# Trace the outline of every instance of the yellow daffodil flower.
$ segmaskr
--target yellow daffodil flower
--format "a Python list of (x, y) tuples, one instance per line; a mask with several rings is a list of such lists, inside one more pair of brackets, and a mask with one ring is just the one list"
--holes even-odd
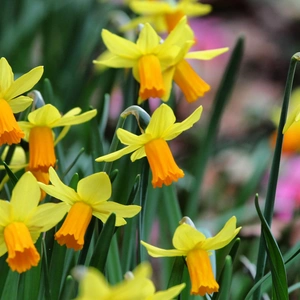
[[(33, 172), (40, 171), (44, 173), (47, 173), (50, 166), (55, 166), (56, 158), (54, 147), (66, 134), (70, 128), (70, 126), (80, 124), (88, 121), (94, 117), (97, 113), (96, 109), (80, 114), (81, 109), (77, 107), (71, 110), (61, 117), (61, 115), (57, 108), (50, 104), (47, 105), (35, 110), (28, 115), (28, 122), (24, 121), (20, 121), (19, 124), (21, 128), (25, 133), (24, 140), (29, 141), (29, 170)], [(56, 127), (63, 127), (64, 127), (57, 139), (54, 139), (54, 133), (52, 129)]]
[(134, 19), (129, 23), (122, 26), (121, 30), (125, 30), (129, 29), (134, 28), (139, 24), (147, 22), (154, 25), (155, 29), (159, 32), (171, 32), (183, 16), (191, 17), (202, 16), (210, 13), (212, 9), (211, 5), (198, 3), (197, 0), (179, 0), (178, 2), (174, 1), (130, 1), (129, 6), (134, 12), (141, 15), (141, 16)]
[(24, 134), (17, 123), (14, 114), (23, 111), (28, 107), (29, 107), (33, 100), (29, 97), (20, 95), (31, 89), (39, 80), (43, 73), (43, 66), (36, 67), (16, 80), (14, 80), (14, 75), (10, 66), (6, 59), (3, 56), (0, 60), (0, 146), (7, 143), (8, 145), (20, 143), (22, 137), (24, 137)]
[(46, 185), (43, 183), (39, 182), (40, 187), (48, 194), (67, 203), (67, 208), (68, 214), (62, 226), (55, 235), (55, 238), (60, 245), (64, 245), (75, 250), (79, 250), (83, 248), (84, 242), (84, 235), (93, 215), (105, 223), (111, 213), (116, 213), (116, 222), (115, 226), (121, 226), (127, 223), (124, 218), (130, 218), (138, 214), (142, 207), (135, 205), (124, 205), (111, 201), (107, 201), (111, 196), (112, 191), (110, 179), (105, 172), (99, 172), (82, 179), (78, 182), (77, 191), (64, 184), (59, 178), (54, 169), (51, 166), (49, 170), (50, 180), (53, 185)]
[(125, 155), (132, 152), (131, 161), (133, 162), (146, 156), (152, 171), (152, 183), (153, 187), (162, 187), (163, 184), (168, 185), (184, 176), (183, 172), (177, 165), (166, 141), (172, 140), (184, 131), (190, 128), (200, 119), (202, 111), (202, 106), (198, 107), (188, 118), (181, 122), (175, 123), (176, 119), (172, 109), (168, 106), (163, 104), (155, 110), (145, 131), (145, 132), (138, 136), (121, 128), (117, 129), (117, 135), (120, 141), (127, 147), (112, 153), (100, 157), (95, 160), (98, 162), (104, 161), (108, 162), (116, 160)]
[(209, 257), (209, 251), (216, 250), (222, 248), (229, 244), (238, 233), (242, 227), (236, 228), (236, 218), (232, 217), (225, 225), (221, 231), (214, 237), (206, 238), (205, 235), (197, 230), (189, 218), (185, 217), (174, 233), (173, 240), (173, 245), (175, 249), (167, 250), (156, 247), (142, 241), (141, 242), (143, 246), (145, 246), (149, 254), (154, 257), (162, 257), (185, 256), (188, 269), (190, 276), (192, 286), (191, 290), (191, 294), (204, 296), (206, 293), (210, 294), (214, 292), (218, 292), (219, 286), (214, 277)]
[(65, 203), (56, 204), (52, 203), (43, 204), (38, 206), (40, 198), (40, 189), (35, 178), (30, 172), (26, 172), (20, 179), (13, 190), (10, 202), (4, 200), (0, 200), (0, 257), (8, 251), (8, 257), (6, 261), (11, 269), (20, 273), (27, 271), (33, 266), (37, 266), (40, 260), (40, 256), (34, 245), (41, 232), (45, 232), (52, 228), (62, 219), (66, 212), (66, 207)]
[(168, 71), (170, 67), (178, 63), (178, 55), (193, 43), (193, 32), (186, 23), (186, 17), (182, 19), (162, 44), (161, 39), (154, 30), (148, 23), (143, 27), (136, 43), (131, 42), (104, 29), (102, 31), (102, 38), (109, 51), (104, 54), (100, 59), (94, 61), (94, 63), (115, 68), (133, 68), (133, 77), (140, 83), (139, 98), (138, 102), (140, 103), (150, 97), (158, 97), (165, 101), (168, 100), (171, 88), (173, 73)]
[[(171, 288), (166, 291), (156, 292), (154, 285), (149, 278), (152, 272), (150, 264), (146, 262), (142, 262), (133, 272), (128, 272), (125, 276), (126, 279), (114, 286), (110, 285), (102, 274), (97, 269), (90, 267), (88, 268), (81, 266), (76, 267), (72, 272), (75, 278), (79, 280), (79, 296), (74, 300), (89, 300), (93, 299), (110, 300), (170, 300), (177, 296), (185, 286), (185, 284), (181, 284)], [(131, 275), (127, 274), (131, 273)]]

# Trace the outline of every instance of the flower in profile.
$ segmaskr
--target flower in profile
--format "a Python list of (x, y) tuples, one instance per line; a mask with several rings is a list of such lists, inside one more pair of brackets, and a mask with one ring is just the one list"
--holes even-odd
[(13, 190), (10, 202), (4, 200), (0, 200), (0, 257), (8, 251), (8, 257), (6, 260), (11, 269), (20, 273), (27, 271), (33, 266), (37, 266), (40, 260), (40, 256), (34, 245), (41, 232), (45, 232), (52, 228), (62, 219), (66, 212), (66, 207), (65, 203), (56, 204), (52, 203), (43, 204), (38, 206), (40, 198), (40, 189), (35, 178), (30, 172), (25, 172), (17, 183)]
[(188, 118), (181, 122), (175, 123), (176, 119), (174, 113), (170, 107), (165, 104), (162, 104), (155, 110), (145, 131), (140, 135), (136, 135), (121, 128), (117, 129), (117, 135), (119, 139), (126, 147), (122, 149), (100, 157), (95, 160), (98, 162), (105, 161), (110, 162), (118, 159), (123, 156), (132, 152), (131, 161), (133, 162), (146, 156), (152, 171), (152, 183), (153, 187), (162, 187), (163, 184), (168, 185), (184, 176), (183, 171), (177, 166), (170, 149), (166, 141), (174, 139), (184, 131), (190, 128), (200, 119), (202, 112), (202, 106), (198, 107)]
[(173, 73), (167, 71), (169, 67), (175, 65), (178, 61), (178, 54), (189, 45), (193, 44), (193, 33), (191, 29), (186, 23), (186, 18), (182, 18), (169, 36), (161, 44), (161, 39), (153, 29), (150, 24), (146, 23), (140, 33), (136, 44), (130, 41), (111, 33), (103, 28), (102, 33), (102, 37), (105, 44), (109, 51), (100, 56), (94, 63), (115, 68), (132, 68), (134, 78), (140, 83), (139, 98), (139, 103), (151, 97), (158, 97), (167, 102), (170, 93)]
[(14, 80), (14, 75), (10, 66), (6, 59), (3, 56), (0, 60), (0, 146), (7, 143), (8, 145), (20, 143), (22, 137), (24, 137), (24, 134), (17, 123), (14, 114), (23, 111), (28, 107), (29, 107), (33, 100), (29, 97), (20, 95), (31, 89), (39, 80), (43, 73), (43, 67), (41, 66), (35, 68), (20, 77), (16, 80)]
[(79, 282), (79, 292), (78, 297), (74, 300), (88, 300), (92, 299), (111, 300), (170, 300), (177, 296), (185, 286), (185, 284), (181, 284), (171, 288), (166, 291), (156, 292), (154, 285), (149, 278), (152, 272), (151, 265), (147, 262), (143, 262), (132, 272), (126, 272), (124, 280), (116, 285), (112, 286), (109, 284), (103, 274), (96, 269), (91, 267), (85, 268), (87, 267), (79, 266), (75, 267), (73, 271), (73, 275)]
[[(50, 104), (48, 104), (35, 110), (28, 115), (28, 121), (22, 121), (18, 122), (20, 126), (25, 133), (24, 140), (29, 141), (29, 163), (28, 170), (35, 172), (40, 171), (47, 174), (50, 166), (54, 167), (56, 162), (56, 158), (54, 146), (66, 135), (71, 126), (86, 122), (93, 118), (97, 113), (96, 109), (80, 114), (81, 109), (77, 107), (71, 110), (61, 117), (61, 115), (57, 108)], [(55, 140), (53, 129), (56, 127), (64, 127), (59, 135)]]
[(171, 32), (183, 16), (191, 17), (202, 16), (210, 13), (212, 9), (211, 5), (198, 3), (197, 0), (179, 0), (178, 2), (172, 1), (130, 1), (129, 6), (134, 12), (141, 15), (141, 16), (134, 19), (129, 23), (124, 25), (121, 29), (125, 30), (136, 27), (138, 24), (148, 22), (154, 25), (155, 29), (159, 32)]
[(93, 174), (82, 179), (78, 182), (77, 191), (66, 185), (61, 181), (54, 169), (51, 166), (49, 170), (50, 180), (53, 185), (47, 185), (39, 182), (39, 186), (48, 194), (56, 198), (61, 200), (67, 204), (67, 208), (68, 214), (62, 226), (55, 234), (55, 238), (60, 245), (65, 245), (69, 248), (76, 250), (82, 249), (84, 244), (84, 235), (93, 215), (105, 223), (111, 213), (116, 213), (116, 222), (115, 226), (121, 226), (127, 223), (124, 218), (130, 218), (138, 214), (142, 207), (135, 205), (124, 205), (111, 201), (107, 201), (111, 196), (112, 191), (110, 179), (105, 172), (101, 172)]
[(225, 225), (221, 231), (215, 237), (206, 238), (204, 234), (198, 231), (194, 226), (192, 222), (189, 218), (185, 217), (175, 231), (172, 242), (175, 249), (167, 250), (156, 247), (142, 241), (141, 242), (143, 246), (145, 246), (149, 254), (154, 257), (162, 257), (185, 256), (188, 269), (191, 281), (191, 294), (204, 296), (206, 293), (210, 294), (219, 290), (219, 286), (214, 277), (209, 257), (209, 251), (216, 250), (222, 248), (229, 244), (238, 233), (241, 227), (236, 228), (236, 218), (232, 217)]

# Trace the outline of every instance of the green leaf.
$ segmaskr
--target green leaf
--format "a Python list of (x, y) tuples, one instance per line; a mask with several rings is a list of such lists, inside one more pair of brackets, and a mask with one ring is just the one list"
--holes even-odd
[(20, 276), (20, 274), (16, 272), (9, 270), (8, 274), (6, 278), (5, 284), (2, 295), (1, 296), (1, 300), (17, 300), (18, 298), (18, 288)]
[(231, 256), (228, 255), (225, 259), (225, 263), (219, 281), (220, 288), (218, 293), (214, 293), (212, 300), (229, 300), (230, 298), (230, 293), (232, 277), (233, 268), (232, 265), (232, 260)]
[(255, 204), (259, 217), (261, 221), (263, 235), (266, 245), (267, 252), (270, 265), (273, 284), (273, 289), (272, 291), (274, 299), (288, 300), (288, 289), (286, 271), (282, 255), (279, 248), (277, 243), (272, 234), (268, 224), (265, 219), (260, 209), (258, 202), (258, 195), (256, 195), (255, 200)]
[(108, 253), (113, 235), (114, 235), (115, 227), (116, 216), (113, 212), (107, 220), (100, 234), (95, 246), (94, 252), (91, 258), (90, 265), (96, 268), (101, 272), (104, 273), (105, 266), (107, 259)]
[(13, 185), (13, 187), (15, 186), (18, 181), (18, 179), (12, 171), (11, 171), (9, 167), (4, 161), (0, 159), (0, 161), (4, 166), (9, 177)]
[(168, 283), (168, 288), (170, 288), (181, 283), (182, 281), (183, 272), (185, 267), (185, 261), (184, 257), (178, 256), (179, 257), (175, 257), (171, 273)]

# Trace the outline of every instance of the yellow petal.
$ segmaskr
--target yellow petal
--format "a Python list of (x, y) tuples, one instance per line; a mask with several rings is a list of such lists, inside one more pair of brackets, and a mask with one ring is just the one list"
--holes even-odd
[(132, 42), (116, 35), (112, 33), (105, 29), (103, 29), (102, 32), (102, 36), (104, 43), (105, 44), (109, 51), (118, 56), (129, 59), (134, 60), (138, 59), (138, 58), (141, 54), (141, 52), (135, 43)]
[(141, 208), (140, 206), (136, 205), (123, 205), (119, 203), (111, 201), (108, 201), (104, 202), (103, 204), (103, 202), (98, 205), (93, 206), (93, 208), (101, 212), (102, 211), (103, 211), (116, 214), (116, 216), (119, 216), (123, 218), (129, 218), (133, 217), (140, 212)]
[(191, 59), (206, 60), (210, 60), (228, 51), (230, 49), (227, 47), (225, 48), (221, 48), (217, 49), (200, 51), (188, 52), (185, 56), (184, 58), (187, 59)]
[(152, 268), (150, 263), (146, 261), (144, 261), (140, 263), (132, 272), (134, 276), (134, 278), (140, 277), (141, 278), (150, 278), (152, 274)]
[(200, 16), (205, 15), (211, 12), (212, 8), (212, 6), (207, 4), (195, 3), (190, 3), (186, 2), (185, 4), (184, 1), (182, 5), (179, 5), (180, 9), (182, 9), (186, 15), (191, 17), (196, 16)]
[(110, 292), (110, 288), (105, 278), (97, 269), (90, 267), (83, 270), (80, 265), (80, 270), (78, 266), (73, 272), (74, 277), (78, 279), (80, 283), (79, 284), (79, 290), (78, 297), (74, 300), (102, 299), (104, 299)]
[(3, 56), (0, 60), (0, 96), (2, 99), (5, 92), (10, 86), (12, 83), (14, 79), (12, 70), (9, 64), (5, 58)]
[(40, 199), (40, 193), (41, 195), (40, 189), (35, 178), (31, 172), (24, 173), (15, 186), (13, 190), (11, 200), (10, 202), (13, 207), (15, 219), (21, 220), (25, 220), (32, 210), (36, 208), (39, 203)]
[(4, 238), (3, 232), (1, 233), (0, 234), (0, 257), (6, 253), (7, 252), (7, 248)]
[(220, 232), (215, 236), (207, 239), (202, 243), (201, 248), (208, 251), (209, 250), (216, 250), (224, 247), (231, 242), (234, 238), (239, 232), (241, 228), (242, 227), (236, 228), (236, 217), (233, 216), (231, 219), (229, 219)]
[(80, 124), (88, 121), (95, 117), (97, 113), (97, 110), (95, 109), (89, 111), (76, 116), (72, 115), (63, 116), (59, 119), (55, 121), (52, 125), (52, 127), (57, 127), (61, 126), (74, 125)]
[(86, 177), (82, 179), (78, 182), (77, 188), (77, 192), (81, 199), (92, 206), (97, 203), (106, 201), (111, 197), (112, 189), (110, 180), (108, 175), (104, 172), (99, 172)]
[(184, 251), (175, 249), (166, 250), (168, 249), (163, 249), (156, 247), (144, 242), (145, 241), (141, 241), (141, 243), (147, 250), (149, 255), (153, 257), (168, 257), (181, 256), (185, 256), (188, 254)]
[(125, 155), (130, 153), (136, 150), (141, 147), (138, 145), (132, 145), (125, 147), (119, 150), (103, 156), (97, 158), (96, 161), (99, 162), (105, 161), (108, 162), (114, 161), (120, 158)]
[(145, 148), (143, 147), (142, 147), (138, 149), (134, 152), (132, 154), (130, 158), (132, 162), (133, 162), (146, 156)]
[(75, 191), (75, 190), (64, 184), (60, 179), (55, 171), (51, 166), (49, 169), (50, 182), (51, 180), (52, 185), (46, 185), (40, 182), (38, 184), (40, 187), (42, 189), (48, 194), (67, 203), (67, 204), (72, 205), (74, 202), (82, 200), (79, 196)]
[(154, 112), (147, 127), (145, 132), (151, 134), (153, 138), (158, 138), (163, 137), (165, 132), (167, 132), (170, 127), (174, 124), (176, 119), (172, 109), (168, 106), (165, 104), (161, 104)]
[(187, 285), (184, 283), (177, 285), (170, 288), (164, 291), (160, 291), (155, 293), (150, 299), (153, 300), (171, 300), (177, 297), (185, 287)]
[(61, 118), (61, 115), (57, 108), (50, 104), (46, 104), (46, 105), (39, 108), (35, 110), (28, 115), (28, 118), (29, 122), (35, 125), (40, 126), (46, 126), (51, 128), (52, 124), (53, 124)]
[(188, 130), (190, 128), (200, 119), (203, 109), (202, 105), (201, 107), (200, 105), (190, 116), (183, 121), (178, 123), (176, 123), (167, 130), (165, 131), (164, 135), (164, 139), (168, 140), (172, 140), (184, 131)]
[(175, 248), (182, 251), (187, 252), (193, 249), (199, 242), (203, 242), (206, 238), (205, 235), (200, 232), (195, 228), (185, 223), (184, 223), (177, 227), (177, 228), (174, 234), (172, 242)]
[(296, 106), (296, 110), (295, 108), (291, 113), (289, 113), (285, 124), (283, 130), (283, 134), (286, 133), (286, 132), (291, 126), (295, 121), (296, 123), (298, 119), (299, 121), (300, 107), (299, 105), (297, 108)]
[(161, 100), (166, 102), (167, 101), (169, 100), (171, 91), (172, 89), (172, 82), (175, 70), (175, 67), (171, 67), (167, 69), (163, 72), (163, 77), (165, 89), (165, 93), (161, 99)]
[(33, 101), (33, 99), (29, 97), (25, 96), (19, 96), (19, 97), (12, 99), (14, 100), (9, 100), (8, 102), (11, 108), (14, 113), (18, 113), (23, 111), (31, 105)]
[(24, 93), (32, 88), (40, 79), (42, 75), (44, 70), (42, 66), (39, 66), (26, 73), (20, 77), (15, 81), (14, 81), (8, 89), (3, 96), (6, 100), (12, 99)]
[(147, 54), (153, 54), (155, 51), (160, 42), (161, 39), (154, 30), (149, 23), (146, 23), (142, 29), (140, 33), (139, 37), (137, 41), (137, 45), (141, 50), (144, 55)]
[(121, 143), (125, 145), (136, 145), (141, 146), (148, 142), (150, 140), (151, 136), (147, 135), (148, 134), (137, 135), (130, 132), (122, 128), (119, 128), (117, 131), (117, 135)]
[(23, 139), (28, 142), (29, 141), (29, 137), (31, 129), (35, 126), (33, 125), (29, 122), (23, 121), (19, 121), (18, 124), (23, 132), (25, 133), (25, 137), (24, 135)]
[(134, 67), (137, 62), (137, 60), (135, 59), (131, 59), (120, 57), (116, 55), (109, 53), (110, 54), (109, 57), (101, 57), (96, 60), (95, 60), (92, 62), (99, 66), (100, 67), (96, 67), (101, 71), (105, 68), (100, 66), (103, 66), (115, 68), (130, 68)]
[(4, 200), (0, 200), (0, 227), (4, 227), (9, 224), (12, 220), (13, 214), (12, 210), (12, 206), (11, 206), (10, 202)]
[(29, 229), (29, 231), (45, 232), (49, 230), (60, 222), (69, 209), (68, 205), (63, 202), (56, 204), (52, 203), (48, 203), (44, 204), (38, 206), (34, 212), (34, 214), (30, 217), (26, 223), (26, 224)]
[(150, 15), (155, 14), (162, 14), (170, 11), (171, 10), (171, 6), (167, 3), (166, 2), (150, 1), (131, 1), (129, 5), (132, 10), (136, 13), (141, 14), (146, 14)]
[(187, 23), (187, 18), (183, 17), (178, 23), (176, 26), (167, 37), (162, 44), (161, 48), (160, 49), (159, 56), (168, 51), (168, 49), (174, 45), (178, 46), (180, 48), (189, 40), (193, 41), (192, 40), (194, 39), (194, 35), (192, 30)]

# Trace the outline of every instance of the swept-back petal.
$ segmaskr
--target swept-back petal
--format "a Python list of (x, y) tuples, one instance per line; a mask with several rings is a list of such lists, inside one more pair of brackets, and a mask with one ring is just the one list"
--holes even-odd
[(202, 243), (201, 248), (205, 250), (216, 250), (222, 248), (231, 242), (235, 236), (236, 236), (239, 232), (241, 228), (242, 227), (236, 228), (236, 218), (234, 215), (233, 217), (229, 219), (220, 232), (215, 236), (207, 239)]
[(149, 255), (153, 257), (167, 257), (182, 256), (186, 256), (186, 252), (181, 250), (173, 249), (168, 250), (166, 249), (159, 248), (151, 245), (143, 241), (141, 241), (141, 243), (147, 250)]
[(110, 162), (118, 159), (125, 155), (134, 151), (141, 147), (140, 145), (131, 145), (126, 147), (125, 147), (119, 150), (103, 156), (97, 158), (96, 161), (98, 162), (107, 161), (105, 162)]
[(25, 96), (20, 96), (18, 97), (7, 101), (9, 104), (11, 108), (14, 113), (18, 113), (23, 111), (31, 105), (33, 101), (33, 99), (29, 97)]
[(132, 59), (120, 57), (116, 55), (112, 54), (108, 52), (110, 55), (106, 57), (101, 57), (96, 60), (95, 60), (92, 62), (100, 66), (100, 67), (97, 68), (101, 71), (102, 70), (101, 65), (103, 66), (115, 68), (131, 68), (135, 66), (137, 62), (136, 59)]
[(185, 287), (187, 285), (184, 283), (177, 285), (170, 288), (164, 291), (160, 291), (155, 293), (155, 295), (151, 297), (151, 300), (171, 300), (176, 298)]
[(141, 50), (143, 54), (149, 54), (158, 49), (154, 49), (159, 45), (161, 39), (154, 30), (149, 23), (146, 23), (142, 29), (140, 33), (139, 37), (137, 41), (137, 45)]
[(41, 189), (42, 189), (48, 194), (67, 203), (67, 204), (71, 205), (77, 201), (80, 201), (81, 199), (75, 190), (64, 184), (60, 179), (54, 169), (54, 168), (50, 167), (49, 170), (49, 177), (52, 184), (53, 185), (46, 185), (40, 182), (38, 182), (39, 185)]
[(191, 59), (206, 60), (210, 60), (228, 51), (230, 49), (227, 47), (223, 48), (220, 48), (218, 49), (199, 51), (189, 52), (185, 55), (184, 59)]
[(117, 217), (118, 216), (122, 217), (123, 218), (130, 218), (134, 216), (140, 212), (141, 208), (140, 206), (136, 205), (123, 205), (119, 203), (111, 201), (106, 201), (93, 206), (93, 210), (96, 210), (100, 212), (104, 212), (115, 213)]
[(25, 220), (32, 210), (36, 208), (40, 200), (40, 196), (41, 192), (35, 177), (33, 176), (31, 172), (24, 173), (15, 186), (12, 192), (12, 196), (10, 202), (13, 207), (15, 220)]
[(5, 92), (10, 86), (12, 83), (14, 78), (12, 77), (14, 76), (11, 68), (9, 64), (5, 58), (3, 57), (1, 57), (0, 62), (0, 96), (2, 99)]
[(119, 128), (117, 131), (117, 135), (121, 143), (125, 145), (136, 145), (141, 146), (148, 142), (151, 138), (152, 137), (146, 134), (137, 135), (130, 132), (122, 128)]
[(28, 115), (28, 121), (33, 124), (39, 126), (46, 126), (51, 128), (53, 123), (54, 123), (61, 118), (61, 115), (57, 108), (50, 104), (46, 104), (40, 108), (35, 110)]
[(206, 238), (205, 235), (200, 232), (195, 228), (185, 223), (184, 223), (177, 227), (177, 228), (174, 234), (172, 242), (175, 248), (182, 251), (187, 252), (193, 249), (199, 242), (203, 242)]
[(4, 227), (10, 223), (13, 216), (12, 208), (11, 203), (5, 200), (0, 200), (0, 227)]
[(188, 130), (190, 128), (200, 119), (203, 109), (203, 106), (199, 106), (188, 118), (181, 122), (176, 123), (167, 130), (165, 131), (164, 136), (163, 136), (165, 140), (171, 140), (178, 136), (179, 135), (184, 131)]
[(86, 177), (82, 179), (78, 182), (77, 188), (77, 192), (81, 199), (92, 206), (95, 203), (106, 201), (111, 197), (112, 189), (110, 180), (108, 175), (104, 172), (99, 172)]
[[(105, 212), (93, 211), (93, 215), (97, 218), (101, 220), (104, 223), (106, 223), (107, 220), (111, 213), (112, 212)], [(121, 216), (116, 215), (116, 219), (115, 226), (122, 226), (126, 224), (127, 223), (124, 218), (120, 217)]]
[(17, 79), (17, 80), (13, 81), (9, 88), (8, 88), (3, 96), (3, 98), (7, 100), (12, 99), (24, 93), (32, 88), (40, 79), (42, 75), (44, 70), (43, 66), (39, 66), (26, 73)]
[(95, 109), (88, 111), (79, 115), (74, 116), (71, 115), (63, 116), (59, 119), (55, 121), (52, 125), (52, 127), (57, 127), (61, 126), (74, 125), (80, 124), (88, 121), (93, 118), (97, 114), (97, 110)]
[(165, 104), (161, 104), (154, 112), (147, 127), (145, 132), (151, 134), (153, 138), (158, 138), (163, 137), (165, 132), (175, 123), (176, 119), (173, 111), (169, 106)]
[(0, 234), (0, 257), (6, 253), (7, 252), (7, 248), (4, 238), (3, 232), (1, 233)]
[(105, 44), (109, 51), (118, 56), (125, 58), (134, 60), (138, 58), (141, 54), (141, 52), (135, 43), (134, 43), (116, 35), (112, 33), (105, 29), (103, 29), (102, 32), (102, 37)]
[(58, 224), (70, 208), (70, 206), (63, 202), (56, 204), (52, 203), (48, 203), (40, 205), (35, 209), (34, 213), (30, 216), (26, 222), (27, 227), (28, 227), (31, 232), (38, 231), (39, 233), (41, 232), (45, 232), (49, 230), (53, 227)]
[(146, 156), (145, 148), (143, 147), (142, 147), (138, 149), (134, 152), (132, 154), (130, 158), (133, 163), (134, 161), (142, 158)]

